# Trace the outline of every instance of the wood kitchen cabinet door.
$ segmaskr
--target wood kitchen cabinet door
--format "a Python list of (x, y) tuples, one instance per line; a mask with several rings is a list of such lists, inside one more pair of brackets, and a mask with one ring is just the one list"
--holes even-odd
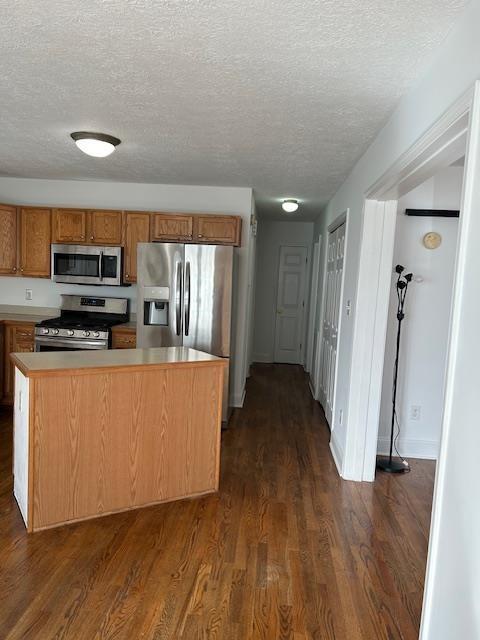
[(136, 329), (132, 327), (133, 328), (122, 328), (122, 325), (112, 327), (112, 349), (132, 349), (136, 348)]
[(16, 207), (8, 205), (0, 205), (0, 274), (15, 275), (17, 272), (18, 263), (17, 262), (17, 211)]
[(53, 226), (52, 241), (58, 243), (83, 243), (86, 241), (87, 227), (87, 212), (83, 210), (73, 209), (54, 209), (52, 221)]
[(240, 246), (241, 219), (235, 216), (199, 215), (195, 217), (195, 241), (202, 242), (207, 242), (213, 244), (223, 244), (236, 246)]
[(124, 222), (124, 281), (130, 283), (135, 283), (137, 280), (137, 244), (140, 242), (149, 242), (150, 236), (150, 222), (151, 214), (142, 212), (126, 212)]
[(20, 271), (22, 276), (41, 277), (50, 277), (50, 255), (51, 233), (51, 209), (35, 208), (20, 208)]
[(89, 230), (89, 242), (100, 245), (121, 245), (122, 239), (122, 231), (123, 211), (100, 210), (90, 211)]
[(152, 240), (163, 241), (191, 241), (193, 238), (193, 216), (178, 214), (156, 213), (153, 215), (152, 228)]
[(11, 324), (6, 324), (4, 336), (4, 383), (3, 404), (13, 404), (14, 392), (14, 366), (10, 359), (10, 353), (27, 352), (34, 352), (34, 324), (25, 323), (17, 325)]

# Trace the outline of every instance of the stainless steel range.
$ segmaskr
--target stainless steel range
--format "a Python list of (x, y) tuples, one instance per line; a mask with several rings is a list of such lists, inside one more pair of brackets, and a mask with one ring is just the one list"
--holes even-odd
[(128, 299), (70, 295), (62, 295), (61, 313), (59, 317), (45, 320), (37, 324), (35, 328), (35, 351), (64, 351), (102, 349), (108, 349), (111, 345), (111, 326), (129, 321), (128, 306)]

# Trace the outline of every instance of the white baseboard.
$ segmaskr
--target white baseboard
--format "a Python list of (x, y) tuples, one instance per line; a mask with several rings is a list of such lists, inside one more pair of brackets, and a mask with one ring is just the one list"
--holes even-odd
[(254, 353), (253, 356), (253, 362), (266, 363), (273, 363), (273, 356), (272, 354), (262, 353)]
[(236, 394), (231, 394), (230, 399), (230, 406), (236, 408), (243, 408), (246, 392), (245, 386), (242, 391)]
[(342, 462), (344, 458), (343, 450), (336, 437), (335, 436), (335, 432), (332, 432), (330, 441), (329, 446), (338, 472), (341, 477), (343, 477), (342, 472)]
[[(436, 460), (438, 456), (439, 444), (437, 441), (406, 438), (407, 439), (400, 438), (397, 443), (397, 448), (401, 455), (406, 458), (414, 458)], [(378, 442), (377, 453), (380, 455), (389, 455), (390, 438), (386, 437), (379, 437)]]

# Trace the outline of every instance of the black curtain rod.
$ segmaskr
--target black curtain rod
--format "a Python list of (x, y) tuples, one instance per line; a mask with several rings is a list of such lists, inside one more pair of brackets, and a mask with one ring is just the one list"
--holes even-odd
[(410, 216), (436, 217), (441, 217), (458, 218), (460, 214), (460, 210), (452, 210), (430, 209), (405, 209), (405, 215)]

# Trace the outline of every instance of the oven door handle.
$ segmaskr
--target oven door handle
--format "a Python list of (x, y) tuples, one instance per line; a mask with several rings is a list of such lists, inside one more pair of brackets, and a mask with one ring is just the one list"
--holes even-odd
[(99, 256), (99, 280), (102, 281), (103, 279), (103, 259), (104, 255), (103, 251), (100, 251)]
[(40, 351), (39, 347), (42, 345), (54, 347), (70, 347), (74, 349), (108, 349), (108, 344), (106, 341), (98, 340), (74, 340), (66, 338), (53, 338), (37, 336), (35, 338), (35, 351)]

